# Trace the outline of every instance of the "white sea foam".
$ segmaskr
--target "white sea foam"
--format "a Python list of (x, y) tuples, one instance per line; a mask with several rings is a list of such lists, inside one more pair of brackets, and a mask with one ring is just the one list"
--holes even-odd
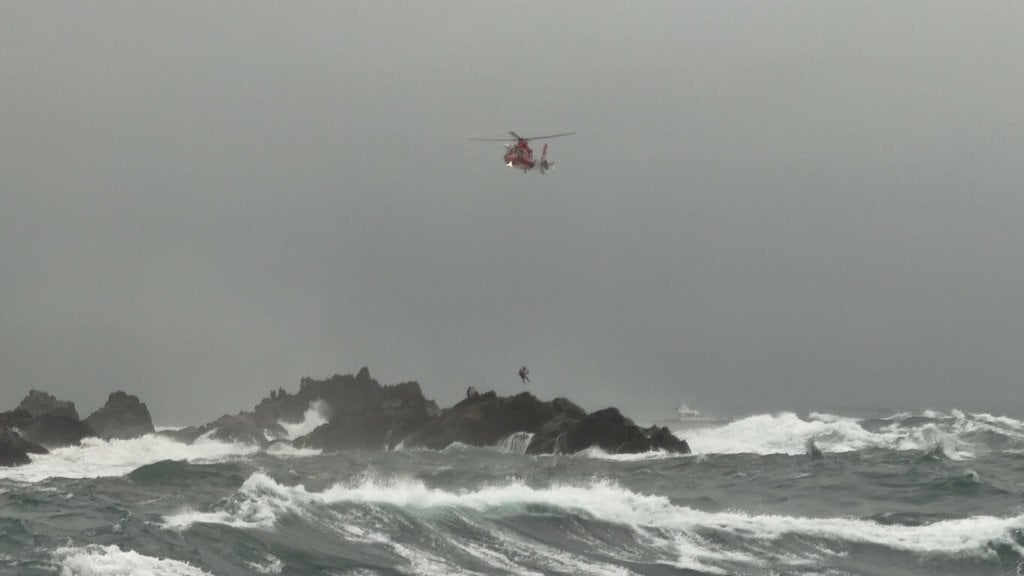
[(691, 428), (679, 433), (686, 439), (694, 453), (715, 453), (720, 454), (743, 453), (768, 454), (776, 453), (799, 454), (805, 452), (807, 441), (813, 439), (822, 452), (841, 452), (861, 449), (875, 444), (871, 433), (863, 429), (855, 419), (818, 415), (814, 415), (805, 420), (792, 413), (754, 415), (720, 426)]
[(475, 447), (462, 442), (456, 441), (451, 443), (439, 452), (446, 453), (457, 452), (474, 449)]
[(129, 575), (150, 576), (212, 576), (208, 573), (187, 563), (169, 559), (161, 559), (140, 554), (131, 550), (125, 551), (114, 545), (109, 546), (90, 545), (82, 547), (65, 547), (57, 549), (54, 553), (54, 557), (61, 567), (61, 576), (125, 576)]
[(330, 409), (323, 400), (317, 400), (310, 403), (309, 407), (305, 412), (301, 421), (296, 423), (291, 423), (279, 420), (279, 424), (285, 429), (288, 440), (294, 440), (300, 437), (308, 434), (318, 427), (328, 422), (330, 418)]
[(125, 440), (104, 440), (97, 438), (84, 438), (80, 445), (54, 449), (48, 454), (30, 455), (32, 461), (28, 464), (12, 468), (0, 468), (0, 477), (25, 482), (38, 482), (53, 477), (72, 478), (84, 478), (121, 476), (141, 466), (169, 459), (201, 463), (218, 462), (241, 457), (258, 452), (259, 446), (216, 441), (205, 436), (188, 445), (160, 435), (149, 434), (138, 438)]
[[(1010, 517), (978, 516), (918, 526), (885, 525), (867, 520), (840, 518), (815, 518), (731, 512), (707, 512), (674, 505), (666, 497), (636, 493), (609, 481), (594, 481), (584, 485), (552, 485), (544, 489), (513, 483), (457, 492), (430, 488), (417, 479), (366, 479), (350, 484), (336, 484), (321, 492), (309, 492), (302, 486), (284, 486), (262, 473), (254, 473), (222, 510), (208, 512), (184, 511), (165, 518), (164, 527), (180, 530), (199, 522), (253, 528), (272, 528), (286, 513), (307, 516), (339, 503), (359, 503), (413, 510), (440, 509), (463, 509), (491, 516), (547, 514), (556, 509), (633, 528), (639, 535), (675, 552), (677, 566), (692, 569), (712, 569), (716, 563), (755, 562), (757, 556), (715, 545), (709, 535), (724, 533), (741, 537), (761, 553), (774, 553), (772, 543), (785, 536), (871, 544), (920, 554), (991, 556), (990, 543), (1000, 543), (1024, 554), (1024, 549), (1012, 537), (1013, 532), (1024, 528), (1024, 515)], [(778, 559), (791, 564), (808, 560), (804, 558), (783, 556)]]
[(622, 454), (611, 454), (598, 447), (590, 447), (576, 453), (576, 455), (590, 458), (613, 461), (626, 462), (634, 462), (669, 459), (674, 458), (687, 457), (690, 455), (678, 453), (674, 453), (662, 450), (654, 450), (640, 453)]
[[(888, 423), (875, 431), (864, 427), (865, 420), (823, 413), (812, 413), (803, 418), (791, 412), (753, 415), (722, 425), (689, 428), (676, 431), (677, 435), (686, 439), (695, 454), (803, 454), (806, 450), (807, 442), (812, 440), (821, 451), (827, 453), (846, 452), (874, 448), (929, 451), (938, 448), (949, 458), (960, 460), (974, 457), (977, 451), (984, 448), (975, 444), (971, 433), (990, 432), (1024, 441), (1024, 423), (1007, 417), (997, 417), (986, 414), (967, 414), (957, 410), (945, 414), (928, 410), (919, 416), (903, 413), (882, 419)], [(918, 420), (907, 422), (912, 418), (924, 418), (931, 421), (922, 423)]]
[(504, 453), (515, 454), (525, 454), (530, 443), (534, 437), (534, 433), (526, 432), (516, 432), (508, 435), (499, 441), (496, 447), (500, 451)]
[(247, 562), (248, 566), (257, 573), (264, 574), (281, 574), (284, 567), (283, 561), (269, 554), (265, 559), (265, 564), (251, 562)]
[(293, 458), (317, 456), (322, 454), (322, 450), (311, 448), (297, 448), (289, 444), (282, 442), (278, 442), (270, 445), (266, 450), (266, 453), (275, 456), (282, 458)]

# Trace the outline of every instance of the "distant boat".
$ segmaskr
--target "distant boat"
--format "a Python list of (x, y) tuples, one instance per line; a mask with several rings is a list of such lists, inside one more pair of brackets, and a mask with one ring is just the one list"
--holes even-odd
[(680, 405), (677, 411), (680, 420), (702, 420), (707, 418), (701, 414), (701, 412), (688, 406), (684, 403), (680, 401)]
[(714, 422), (718, 421), (716, 417), (703, 414), (698, 410), (691, 407), (682, 402), (680, 402), (677, 412), (678, 417), (676, 421), (682, 423), (688, 423), (693, 424)]

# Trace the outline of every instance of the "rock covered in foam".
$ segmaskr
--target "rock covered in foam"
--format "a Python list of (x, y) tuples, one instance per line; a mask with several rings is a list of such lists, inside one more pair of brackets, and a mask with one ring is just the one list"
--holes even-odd
[(122, 391), (117, 391), (110, 394), (105, 405), (86, 418), (85, 422), (101, 437), (107, 439), (116, 438), (125, 439), (138, 437), (155, 431), (151, 416), (146, 405), (140, 401), (138, 397), (126, 393)]

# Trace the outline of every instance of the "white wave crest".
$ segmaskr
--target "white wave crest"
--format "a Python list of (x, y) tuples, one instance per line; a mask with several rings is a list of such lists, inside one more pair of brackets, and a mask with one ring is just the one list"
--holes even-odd
[(948, 415), (932, 411), (917, 415), (902, 413), (881, 420), (887, 423), (876, 430), (865, 428), (863, 419), (820, 413), (811, 413), (805, 419), (791, 412), (753, 415), (722, 425), (684, 429), (675, 432), (686, 439), (695, 454), (734, 454), (738, 453), (795, 455), (805, 453), (808, 441), (812, 441), (824, 453), (847, 452), (872, 448), (931, 451), (938, 449), (951, 459), (960, 460), (974, 457), (979, 448), (971, 437), (974, 432), (990, 432), (1024, 441), (1024, 423), (1005, 417), (996, 417), (986, 414), (968, 414), (955, 410)]
[(253, 454), (259, 451), (259, 446), (218, 441), (204, 435), (191, 444), (186, 444), (158, 434), (149, 434), (138, 438), (105, 440), (97, 438), (84, 438), (80, 445), (53, 449), (49, 454), (31, 455), (31, 463), (13, 468), (0, 468), (0, 477), (23, 482), (37, 482), (52, 478), (87, 478), (121, 476), (141, 466), (164, 460), (182, 460), (194, 463), (208, 463), (225, 461)]
[(187, 563), (169, 559), (161, 559), (143, 555), (133, 551), (123, 551), (117, 545), (103, 546), (94, 544), (83, 547), (65, 547), (57, 549), (54, 553), (54, 559), (61, 564), (61, 576), (118, 576), (135, 575), (158, 576), (211, 576), (210, 574)]
[(257, 573), (264, 574), (281, 574), (284, 567), (283, 561), (269, 554), (265, 559), (266, 565), (252, 562), (247, 562), (248, 566)]
[[(556, 508), (610, 523), (629, 526), (649, 540), (661, 540), (663, 548), (675, 554), (677, 566), (708, 570), (717, 562), (754, 562), (756, 556), (718, 546), (708, 535), (724, 533), (740, 537), (767, 552), (774, 541), (785, 536), (870, 544), (919, 554), (988, 556), (994, 554), (990, 545), (997, 542), (1024, 554), (1024, 549), (1013, 539), (1013, 533), (1024, 528), (1024, 515), (1009, 517), (978, 516), (917, 526), (887, 525), (868, 520), (841, 518), (814, 518), (737, 512), (707, 512), (672, 504), (666, 497), (636, 493), (611, 482), (600, 480), (583, 485), (555, 484), (541, 489), (518, 482), (458, 492), (429, 488), (420, 480), (367, 478), (350, 484), (336, 484), (321, 492), (309, 492), (302, 486), (284, 486), (263, 473), (254, 473), (223, 510), (211, 512), (187, 511), (164, 518), (164, 527), (181, 530), (197, 522), (225, 524), (236, 527), (272, 528), (284, 514), (309, 516), (339, 503), (359, 503), (413, 510), (434, 509), (464, 509), (497, 516), (545, 514)], [(792, 557), (790, 563), (807, 562), (807, 558)]]
[(655, 450), (638, 453), (616, 454), (609, 453), (598, 447), (590, 447), (575, 453), (575, 455), (602, 460), (625, 462), (636, 462), (685, 457), (690, 456), (689, 454), (675, 453), (662, 450)]
[(295, 423), (291, 423), (283, 421), (277, 422), (286, 430), (286, 440), (294, 440), (300, 437), (308, 434), (318, 427), (328, 422), (330, 418), (330, 410), (326, 403), (322, 400), (317, 400), (310, 403), (308, 408), (303, 415), (302, 421)]
[(872, 434), (861, 427), (855, 419), (816, 415), (804, 420), (792, 413), (755, 415), (720, 426), (692, 428), (680, 433), (686, 439), (694, 453), (703, 454), (715, 453), (720, 454), (748, 453), (763, 454), (781, 453), (794, 455), (804, 453), (807, 441), (813, 439), (822, 452), (841, 452), (861, 449), (876, 444), (872, 440)]

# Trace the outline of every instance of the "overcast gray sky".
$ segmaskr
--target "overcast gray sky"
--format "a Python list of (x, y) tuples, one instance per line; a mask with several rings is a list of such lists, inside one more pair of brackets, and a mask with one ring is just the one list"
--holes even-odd
[[(84, 417), (118, 388), (141, 396), (159, 423), (193, 423), (250, 407), (272, 387), (296, 388), (300, 377), (354, 372), (366, 364), (382, 383), (416, 380), (444, 406), (458, 400), (467, 386), (517, 393), (519, 363), (531, 366), (534, 392), (545, 399), (564, 394), (590, 410), (614, 404), (641, 420), (670, 414), (678, 401), (721, 412), (875, 406), (1023, 412), (1024, 361), (1024, 4), (1016, 2), (583, 2), (0, 2), (0, 409), (10, 409), (33, 387), (75, 401)], [(576, 130), (579, 135), (550, 142), (557, 168), (543, 177), (503, 168), (500, 143), (467, 143), (465, 136), (500, 137), (509, 129), (525, 135)]]

